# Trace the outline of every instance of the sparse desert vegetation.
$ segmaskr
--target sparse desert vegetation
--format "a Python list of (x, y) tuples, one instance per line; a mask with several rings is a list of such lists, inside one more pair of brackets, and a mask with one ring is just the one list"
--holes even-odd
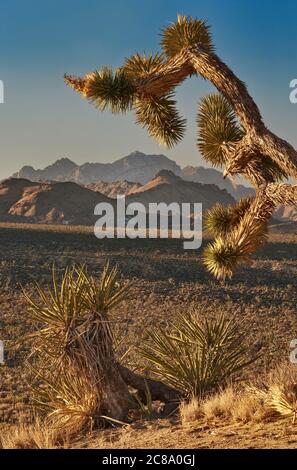
[[(0, 229), (1, 277), (1, 338), (5, 343), (6, 362), (1, 368), (0, 413), (1, 447), (101, 447), (223, 447), (295, 447), (297, 442), (297, 429), (293, 420), (296, 406), (295, 399), (296, 366), (289, 363), (290, 341), (296, 336), (297, 326), (296, 306), (297, 294), (295, 279), (296, 274), (297, 238), (294, 234), (271, 233), (268, 244), (258, 253), (251, 266), (244, 267), (230, 281), (220, 282), (214, 280), (204, 269), (200, 251), (184, 251), (180, 240), (98, 240), (85, 228), (29, 226), (2, 224)], [(108, 259), (112, 267), (117, 264), (122, 275), (122, 281), (125, 285), (132, 281), (134, 285), (125, 299), (111, 311), (117, 335), (125, 340), (120, 342), (116, 353), (126, 367), (141, 374), (153, 376), (149, 362), (139, 354), (138, 347), (149, 343), (152, 332), (158, 331), (171, 332), (174, 320), (188, 313), (195, 314), (199, 322), (218, 320), (222, 314), (228, 319), (235, 319), (238, 325), (238, 334), (244, 333), (250, 358), (260, 356), (235, 376), (231, 383), (202, 398), (184, 399), (179, 411), (178, 404), (165, 415), (161, 413), (159, 402), (138, 407), (130, 421), (123, 425), (113, 424), (104, 429), (89, 429), (72, 437), (57, 436), (52, 428), (44, 423), (32, 406), (31, 371), (26, 362), (31, 352), (31, 343), (25, 337), (36, 330), (36, 323), (29, 314), (28, 307), (22, 288), (36, 298), (36, 282), (43, 288), (51, 284), (52, 266), (55, 262), (57, 278), (61, 278), (67, 267), (85, 265), (89, 273), (99, 277)]]

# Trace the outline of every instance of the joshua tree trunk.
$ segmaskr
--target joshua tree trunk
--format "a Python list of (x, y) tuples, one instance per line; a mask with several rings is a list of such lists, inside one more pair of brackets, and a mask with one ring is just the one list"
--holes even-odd
[[(65, 366), (69, 362), (72, 368), (78, 375), (83, 374), (94, 389), (98, 390), (97, 410), (95, 412), (96, 416), (105, 416), (120, 421), (126, 421), (128, 418), (129, 410), (135, 408), (137, 404), (131, 393), (131, 389), (136, 390), (140, 399), (145, 403), (147, 399), (147, 388), (148, 386), (152, 400), (159, 400), (166, 403), (177, 398), (177, 392), (166, 385), (155, 380), (143, 377), (131, 371), (122, 365), (117, 361), (114, 349), (114, 340), (108, 316), (105, 312), (94, 312), (93, 317), (90, 318), (89, 328), (84, 332), (80, 333), (77, 331), (75, 341), (71, 343), (67, 356)], [(86, 328), (83, 323), (82, 328)]]
[(100, 413), (113, 419), (121, 421), (126, 421), (128, 418), (129, 409), (133, 408), (133, 399), (131, 395), (127, 384), (122, 377), (119, 366), (115, 361), (108, 366), (102, 375), (102, 379), (100, 382), (100, 393), (102, 398), (102, 402), (100, 405)]
[(147, 392), (147, 387), (152, 400), (158, 400), (162, 402), (166, 405), (167, 412), (170, 406), (176, 407), (179, 396), (178, 392), (165, 384), (156, 380), (137, 374), (126, 367), (116, 362), (110, 363), (102, 375), (102, 379), (100, 383), (100, 392), (102, 399), (100, 406), (100, 413), (115, 420), (127, 422), (129, 411), (137, 406), (137, 404), (131, 393), (131, 389), (136, 390), (138, 396), (142, 403), (146, 404), (148, 399)]
[(139, 396), (145, 404), (148, 397), (147, 396), (147, 386), (153, 400), (159, 400), (165, 403), (171, 402), (175, 402), (179, 397), (179, 393), (175, 390), (168, 386), (162, 382), (135, 373), (128, 368), (124, 366), (119, 364), (119, 371), (122, 377), (126, 384), (137, 390)]

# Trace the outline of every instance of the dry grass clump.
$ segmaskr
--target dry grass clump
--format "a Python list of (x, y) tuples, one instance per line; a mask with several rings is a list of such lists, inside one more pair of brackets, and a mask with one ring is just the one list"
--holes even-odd
[(232, 409), (234, 402), (236, 398), (236, 393), (233, 388), (229, 387), (224, 390), (216, 394), (205, 399), (201, 404), (201, 408), (203, 415), (206, 419), (221, 418), (230, 418), (232, 415)]
[(268, 421), (272, 418), (272, 414), (269, 409), (267, 409), (262, 399), (254, 395), (248, 391), (243, 391), (245, 392), (239, 393), (234, 403), (234, 407), (231, 406), (231, 416), (233, 421), (246, 423), (251, 422), (264, 422)]
[(89, 377), (82, 371), (80, 376), (77, 375), (76, 370), (65, 370), (56, 378), (56, 382), (52, 381), (48, 382), (48, 386), (44, 392), (39, 389), (39, 393), (35, 396), (35, 404), (46, 412), (45, 424), (52, 430), (64, 436), (77, 434), (81, 431), (91, 431), (98, 416), (98, 410), (100, 410), (100, 388), (95, 381), (91, 381)]
[(205, 419), (209, 421), (217, 420), (231, 422), (259, 422), (266, 421), (271, 415), (270, 411), (265, 405), (264, 400), (258, 395), (252, 393), (248, 390), (236, 390), (232, 387), (229, 387), (217, 393), (206, 398), (200, 402), (194, 398), (187, 404), (183, 403), (180, 409), (180, 417), (183, 425), (188, 425), (200, 419)]
[(5, 449), (51, 449), (59, 447), (65, 447), (65, 445), (58, 445), (59, 440), (58, 435), (55, 431), (37, 418), (33, 424), (20, 423), (19, 425), (2, 430), (0, 438), (0, 448)]
[(180, 418), (182, 425), (186, 426), (187, 425), (199, 420), (200, 419), (204, 416), (202, 411), (201, 404), (197, 398), (193, 397), (189, 402), (184, 402), (186, 401), (181, 402), (179, 409)]
[(180, 408), (180, 416), (182, 424), (185, 425), (192, 423), (202, 418), (209, 420), (213, 420), (218, 419), (230, 422), (264, 422), (278, 417), (276, 416), (291, 417), (295, 422), (297, 413), (297, 365), (288, 363), (281, 363), (260, 382), (237, 389), (230, 386), (215, 394), (210, 395), (203, 400), (199, 400), (195, 397), (188, 403), (183, 403)]
[(295, 422), (297, 414), (297, 368), (296, 364), (284, 362), (282, 363), (268, 375), (267, 380), (252, 387), (252, 391), (263, 400), (266, 408), (279, 415), (286, 417), (292, 417), (292, 421)]

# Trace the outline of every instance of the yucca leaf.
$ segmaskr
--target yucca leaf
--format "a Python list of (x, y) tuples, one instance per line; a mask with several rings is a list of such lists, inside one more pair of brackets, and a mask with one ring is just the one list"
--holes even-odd
[(197, 120), (199, 137), (198, 135), (198, 148), (204, 158), (214, 166), (221, 166), (226, 163), (225, 157), (222, 148), (222, 146), (228, 143), (236, 143), (242, 139), (244, 135), (244, 133), (240, 127), (233, 109), (224, 97), (220, 94), (211, 94), (201, 99), (198, 110)]
[(102, 111), (106, 110), (108, 107), (112, 113), (124, 113), (132, 108), (134, 93), (135, 91), (133, 83), (126, 73), (121, 69), (117, 69), (114, 71), (109, 67), (105, 67), (100, 70), (93, 72), (85, 77), (85, 86), (83, 94), (88, 100)]
[(238, 266), (244, 263), (248, 264), (251, 260), (251, 255), (257, 251), (261, 245), (263, 245), (267, 238), (267, 223), (258, 220), (252, 225), (244, 230), (240, 224), (228, 235), (224, 238), (219, 236), (204, 249), (203, 256), (204, 263), (208, 271), (218, 279), (224, 280), (232, 277), (234, 272)]
[(154, 55), (147, 55), (145, 54), (141, 55), (137, 53), (132, 56), (126, 60), (121, 70), (129, 77), (133, 79), (141, 78), (149, 75), (154, 72), (157, 72), (159, 68), (163, 65), (163, 55), (158, 53)]
[(183, 138), (185, 131), (186, 121), (179, 116), (175, 106), (176, 102), (172, 97), (174, 95), (170, 94), (169, 95), (158, 97), (145, 97), (136, 101), (135, 105), (136, 119), (137, 123), (146, 128), (150, 136), (154, 138), (159, 144), (164, 145), (169, 148), (173, 147), (177, 143)]
[(202, 48), (208, 52), (213, 52), (214, 48), (208, 25), (203, 21), (182, 15), (178, 15), (177, 21), (173, 24), (163, 29), (162, 34), (161, 45), (165, 53), (169, 58), (179, 53), (183, 48), (196, 46)]
[(207, 230), (215, 237), (220, 236), (225, 236), (233, 229), (239, 224), (243, 217), (249, 209), (254, 198), (250, 197), (241, 198), (239, 202), (234, 205), (226, 206), (221, 204), (217, 204), (207, 211), (204, 220), (204, 225)]
[(195, 395), (200, 397), (224, 385), (232, 375), (248, 365), (254, 360), (249, 357), (248, 351), (244, 343), (244, 333), (238, 333), (238, 326), (231, 320), (227, 320), (222, 316), (218, 319), (201, 321), (193, 314), (189, 316), (178, 315), (173, 323), (173, 331), (168, 333), (157, 331), (149, 332), (149, 341), (140, 350), (141, 355), (150, 363), (149, 370), (185, 395)]

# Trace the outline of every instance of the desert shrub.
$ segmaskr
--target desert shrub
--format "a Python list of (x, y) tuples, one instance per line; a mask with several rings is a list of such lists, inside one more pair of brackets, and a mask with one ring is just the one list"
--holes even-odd
[(180, 407), (180, 417), (183, 425), (188, 425), (202, 418), (209, 420), (217, 419), (235, 422), (264, 422), (275, 419), (280, 416), (285, 417), (291, 417), (295, 422), (297, 411), (297, 369), (295, 365), (286, 362), (282, 362), (263, 377), (254, 383), (243, 385), (239, 388), (229, 386), (215, 394), (209, 395), (202, 400), (195, 397), (189, 402), (183, 402)]
[(206, 419), (213, 419), (218, 418), (236, 422), (260, 422), (265, 420), (268, 418), (269, 414), (261, 397), (254, 394), (249, 390), (244, 389), (236, 390), (231, 387), (229, 387), (214, 395), (207, 398), (201, 405), (202, 411)]
[(238, 325), (232, 320), (227, 320), (223, 315), (217, 319), (200, 321), (195, 313), (185, 316), (179, 315), (173, 323), (171, 332), (155, 331), (149, 334), (150, 340), (140, 350), (141, 354), (148, 361), (150, 371), (160, 377), (173, 387), (180, 391), (182, 395), (201, 398), (225, 385), (233, 375), (250, 364), (254, 359), (250, 358), (248, 349), (244, 343), (244, 333), (238, 333)]

